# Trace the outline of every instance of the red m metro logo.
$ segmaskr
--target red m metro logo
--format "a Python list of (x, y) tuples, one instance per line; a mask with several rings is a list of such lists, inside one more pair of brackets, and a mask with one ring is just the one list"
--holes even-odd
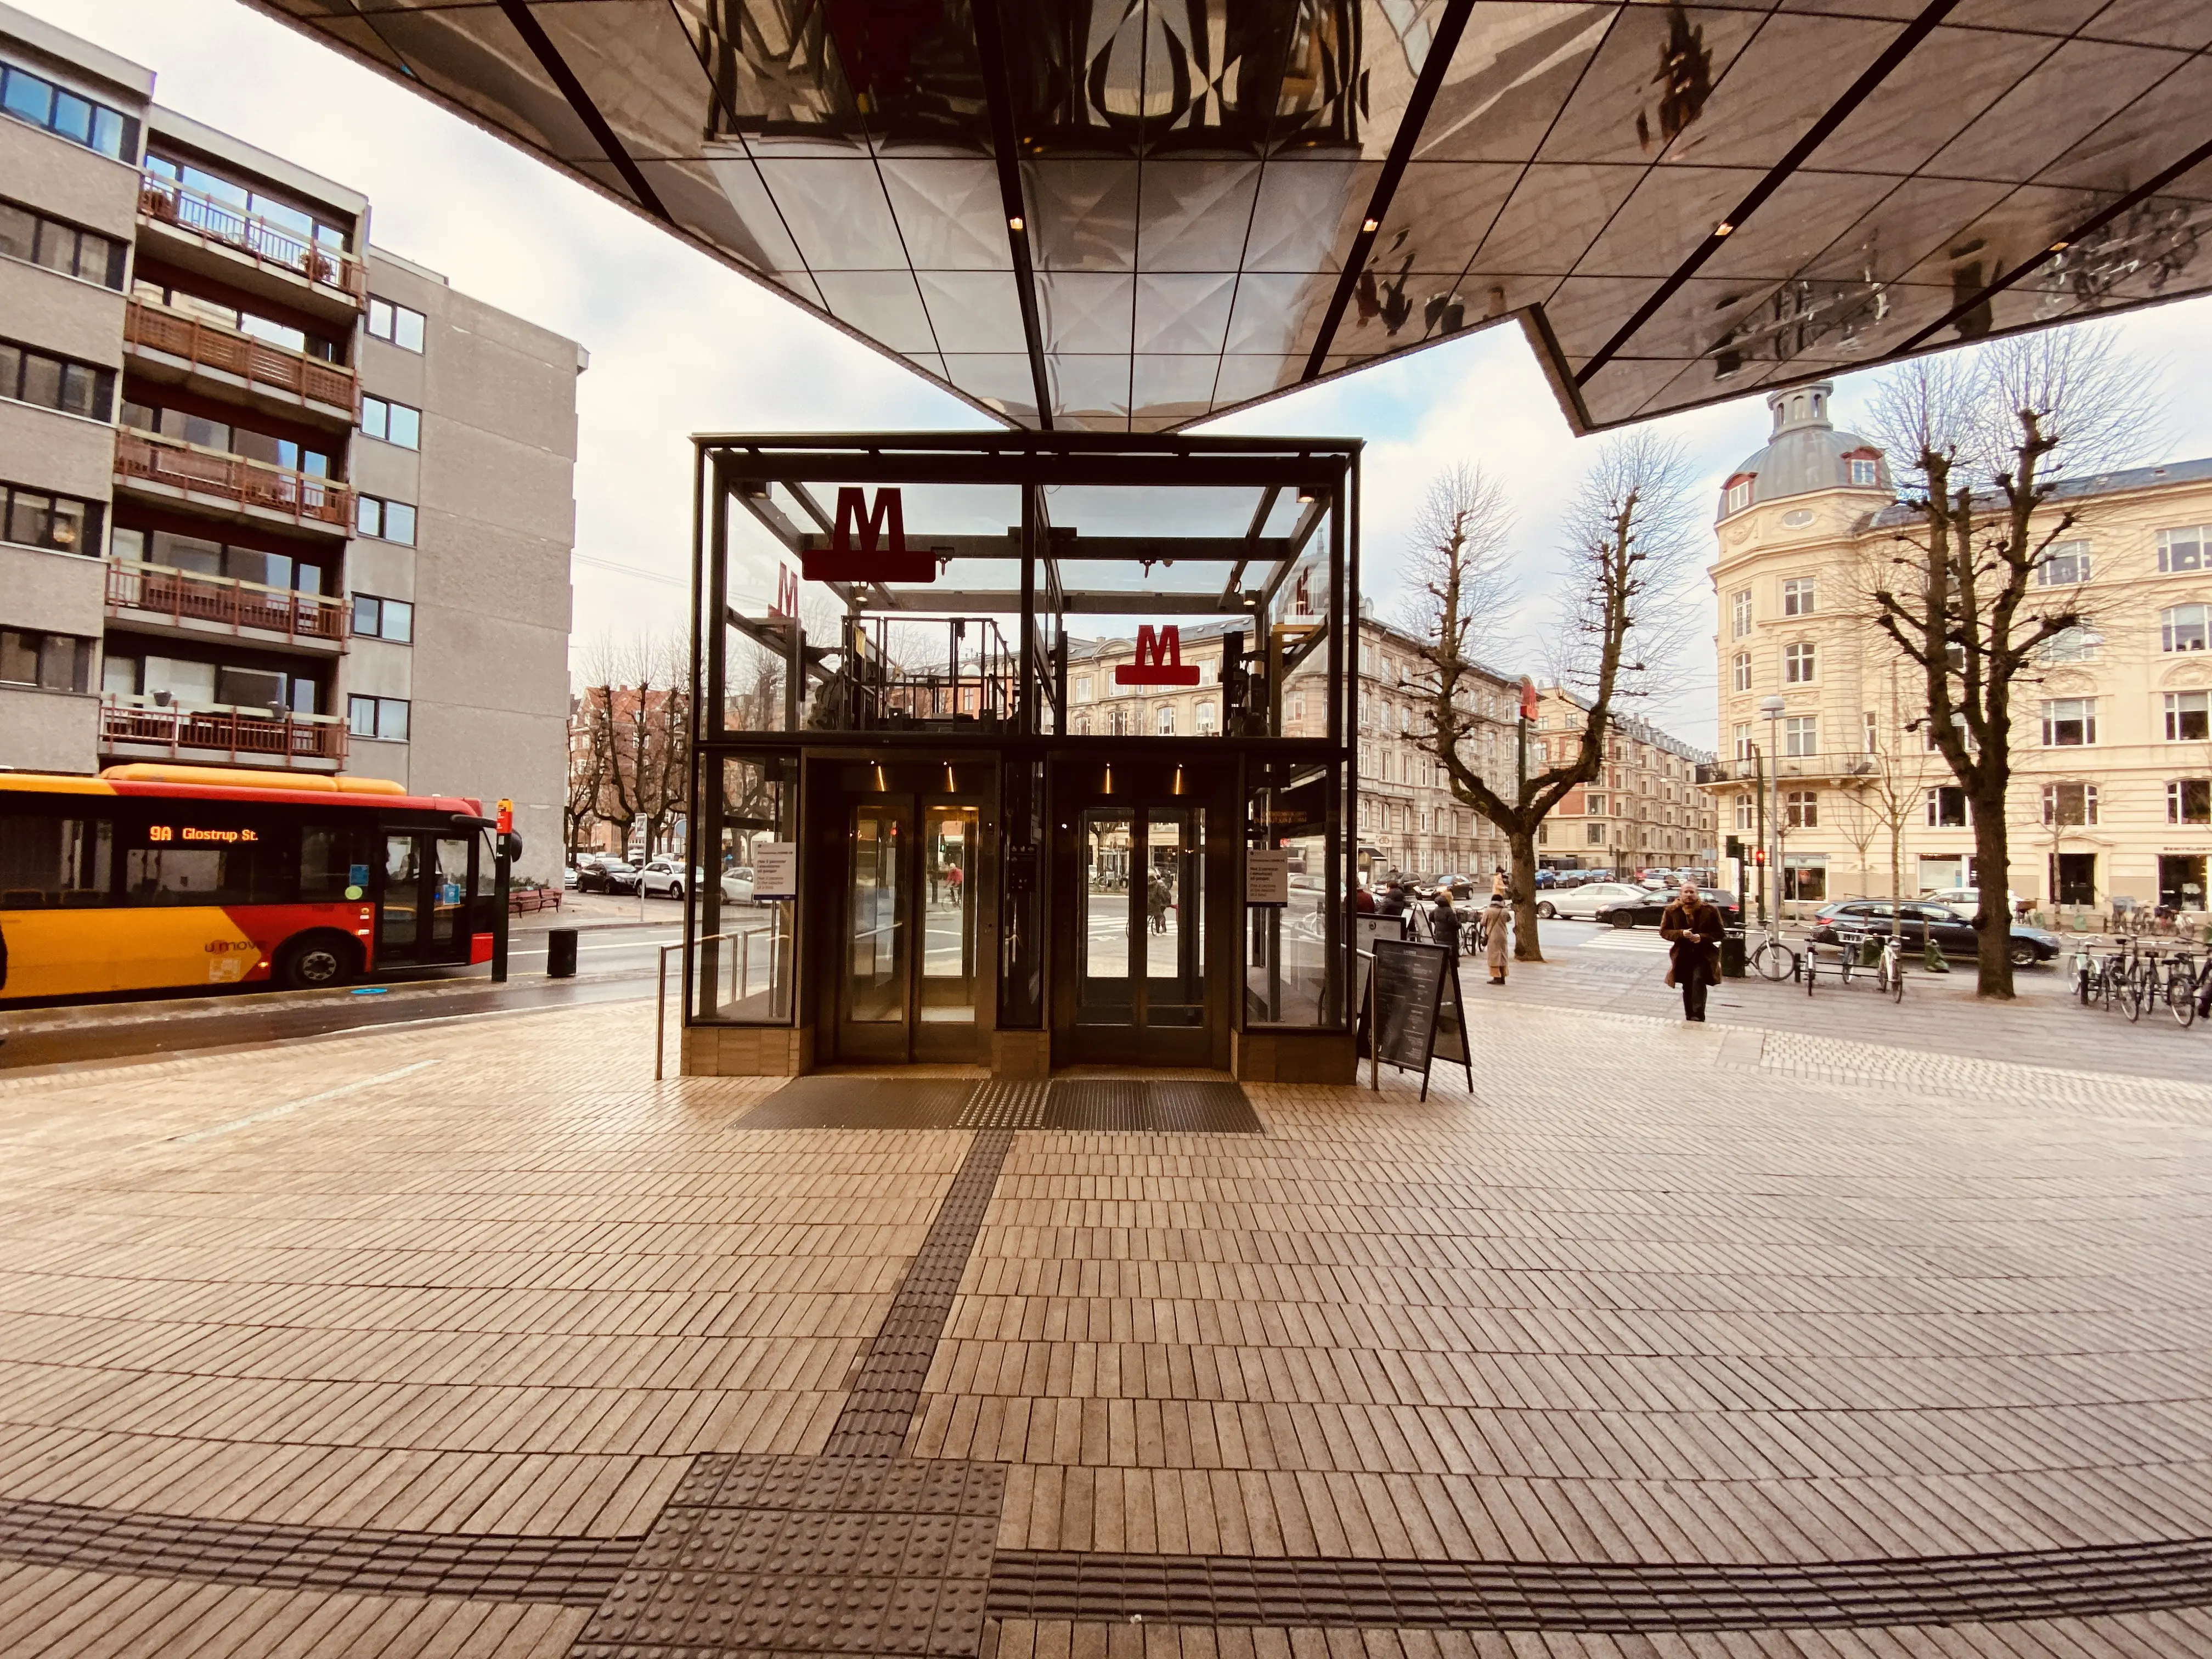
[(1183, 666), (1181, 658), (1179, 625), (1167, 625), (1157, 631), (1149, 624), (1138, 627), (1133, 664), (1115, 667), (1115, 683), (1127, 685), (1196, 685), (1200, 678), (1197, 665)]
[(927, 552), (910, 554), (906, 544), (901, 491), (896, 488), (878, 489), (872, 508), (860, 486), (839, 488), (831, 543), (828, 550), (808, 549), (802, 556), (803, 575), (809, 580), (932, 582), (935, 578), (936, 561)]

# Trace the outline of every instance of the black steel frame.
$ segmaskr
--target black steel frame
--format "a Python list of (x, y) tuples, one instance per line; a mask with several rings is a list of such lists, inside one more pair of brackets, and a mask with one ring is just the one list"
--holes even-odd
[[(1360, 441), (1010, 431), (694, 436), (691, 763), (686, 847), (694, 868), (710, 868), (717, 850), (705, 847), (702, 788), (732, 758), (781, 760), (797, 787), (808, 762), (880, 754), (885, 764), (956, 750), (970, 762), (980, 750), (994, 754), (1003, 780), (1010, 766), (1087, 756), (1107, 760), (1133, 750), (1159, 762), (1236, 766), (1238, 801), (1248, 800), (1254, 769), (1273, 763), (1320, 764), (1339, 782), (1327, 857), (1342, 881), (1325, 947), (1339, 992), (1322, 1026), (1247, 1027), (1240, 1003), (1236, 1028), (1349, 1033), (1358, 809), (1356, 636), (1358, 610)], [(821, 533), (832, 526), (802, 487), (839, 483), (1023, 485), (1018, 646), (1021, 691), (1011, 726), (958, 732), (798, 730), (799, 686), (809, 664), (798, 623), (788, 628), (787, 715), (783, 730), (740, 732), (723, 727), (729, 628), (758, 629), (729, 604), (730, 524), (746, 488), (791, 484)], [(1040, 490), (1068, 483), (1132, 488), (1256, 487), (1266, 492), (1245, 538), (1252, 556), (1235, 558), (1216, 616), (1249, 615), (1262, 631), (1278, 589), (1326, 517), (1330, 580), (1325, 662), (1326, 728), (1324, 736), (1079, 736), (1066, 732), (1066, 619), (1083, 598), (1062, 589), (1050, 527), (1042, 522)], [(702, 882), (686, 883), (684, 1024), (783, 1028), (798, 1024), (816, 949), (803, 908), (795, 933), (792, 1006), (787, 1019), (702, 1018), (695, 957)], [(1230, 603), (1245, 571), (1264, 555), (1259, 533), (1284, 490), (1312, 503), (1254, 607)], [(898, 616), (885, 589), (830, 584), (852, 613)], [(1205, 557), (1228, 559), (1221, 538), (1179, 538), (1164, 530), (1159, 544), (1203, 546)], [(1041, 622), (1058, 621), (1058, 652), (1041, 650)], [(1047, 986), (1035, 1030), (1049, 1027), (1051, 995)], [(1046, 703), (1057, 711), (1054, 732), (1041, 729)], [(1244, 836), (1237, 836), (1237, 880), (1242, 882)], [(810, 879), (802, 840), (800, 886)], [(1124, 615), (1154, 615), (1133, 605)]]

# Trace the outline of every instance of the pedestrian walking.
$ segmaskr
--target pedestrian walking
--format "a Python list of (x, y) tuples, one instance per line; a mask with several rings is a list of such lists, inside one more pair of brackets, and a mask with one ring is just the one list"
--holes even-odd
[(1674, 943), (1667, 982), (1681, 988), (1686, 1022), (1705, 1022), (1707, 990), (1719, 978), (1721, 943), (1725, 925), (1718, 909), (1705, 899), (1694, 884), (1686, 882), (1662, 915), (1661, 937)]
[(1503, 866), (1497, 866), (1494, 872), (1491, 890), (1493, 900), (1509, 896), (1510, 890), (1507, 875)]
[(1503, 896), (1494, 896), (1482, 919), (1483, 939), (1492, 985), (1502, 985), (1506, 982), (1512, 918)]
[(1429, 923), (1433, 941), (1446, 947), (1455, 957), (1459, 953), (1460, 924), (1448, 890), (1438, 890), (1431, 907)]
[(1385, 916), (1403, 917), (1408, 908), (1408, 900), (1406, 888), (1401, 879), (1394, 878), (1389, 880), (1384, 894), (1377, 907), (1376, 915)]
[(1166, 916), (1171, 902), (1171, 894), (1165, 877), (1156, 868), (1149, 878), (1146, 897), (1147, 911), (1152, 932), (1156, 934), (1166, 933)]

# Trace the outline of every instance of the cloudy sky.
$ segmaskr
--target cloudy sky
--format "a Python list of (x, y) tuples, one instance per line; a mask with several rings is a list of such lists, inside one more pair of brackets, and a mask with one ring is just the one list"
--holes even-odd
[[(581, 655), (599, 636), (681, 627), (688, 562), (688, 434), (695, 430), (830, 430), (981, 426), (981, 416), (908, 372), (391, 82), (228, 0), (15, 0), (12, 3), (155, 70), (159, 101), (362, 191), (371, 198), (375, 242), (445, 274), (457, 288), (583, 342), (593, 365), (580, 382), (574, 649)], [(1489, 653), (1504, 667), (1537, 665), (1558, 568), (1557, 518), (1594, 441), (1574, 440), (1516, 330), (1459, 340), (1264, 406), (1224, 424), (1244, 432), (1364, 438), (1366, 590), (1386, 606), (1412, 510), (1431, 477), (1455, 461), (1474, 461), (1504, 480), (1516, 506), (1523, 605), (1518, 637)], [(2123, 325), (2123, 343), (2146, 368), (2145, 462), (2212, 455), (2212, 405), (2179, 392), (2212, 338), (2212, 299), (2151, 310)], [(1664, 422), (1691, 452), (1711, 490), (1765, 438), (1769, 416), (1755, 398)], [(1660, 717), (1684, 739), (1711, 747), (1714, 699), (1710, 666), (1702, 661)], [(1869, 388), (1846, 380), (1835, 405), (1844, 425)]]

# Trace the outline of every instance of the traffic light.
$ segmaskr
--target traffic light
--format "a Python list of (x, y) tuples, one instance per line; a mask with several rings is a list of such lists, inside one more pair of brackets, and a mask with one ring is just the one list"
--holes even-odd
[(1763, 866), (1767, 862), (1766, 849), (1762, 846), (1753, 849), (1753, 861), (1756, 866)]
[(1741, 860), (1745, 855), (1741, 837), (1731, 835), (1725, 838), (1724, 856), (1729, 860)]

